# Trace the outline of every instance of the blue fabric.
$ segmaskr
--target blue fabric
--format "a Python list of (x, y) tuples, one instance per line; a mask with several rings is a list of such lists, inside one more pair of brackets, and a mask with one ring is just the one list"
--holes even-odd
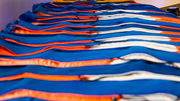
[[(29, 11), (26, 12), (20, 16), (21, 21), (22, 20), (29, 21), (29, 20), (33, 22), (41, 22), (39, 21), (37, 21), (36, 18), (49, 18), (45, 16), (39, 16), (34, 14)], [(129, 13), (132, 14), (138, 14), (150, 16), (148, 15), (153, 16), (169, 17), (173, 17), (171, 15), (173, 14), (168, 15), (168, 14), (152, 13), (146, 12), (148, 13)], [(69, 20), (76, 20), (79, 18), (58, 18), (49, 20), (45, 21), (41, 21), (47, 23), (52, 22), (60, 21)], [(100, 14), (98, 13), (94, 13), (88, 14), (76, 13), (78, 14), (73, 14), (73, 16), (95, 16)], [(116, 13), (112, 12), (114, 13), (105, 13), (107, 14), (102, 13), (105, 15), (118, 14), (130, 14), (127, 12), (114, 12)], [(95, 18), (91, 18), (91, 19), (95, 19), (99, 17), (93, 17)], [(69, 15), (64, 15), (67, 16)], [(103, 16), (103, 15), (99, 15), (102, 16)], [(51, 16), (54, 17), (56, 16)], [(64, 14), (66, 14), (65, 12)]]
[[(117, 94), (146, 94), (159, 93), (163, 93), (161, 92), (172, 94), (178, 96), (180, 96), (180, 94), (179, 90), (180, 90), (178, 82), (174, 82), (163, 80), (136, 80), (132, 81), (114, 82), (110, 82), (112, 81), (106, 82), (88, 82), (74, 81), (60, 82), (56, 82), (37, 80), (31, 79), (25, 78), (27, 79), (13, 81), (11, 82), (2, 82), (0, 85), (1, 88), (6, 88), (4, 87), (9, 86), (9, 88), (1, 90), (1, 95), (7, 92), (9, 92), (16, 89), (27, 89), (43, 91), (52, 92), (57, 92), (70, 93), (68, 92), (80, 94), (94, 95), (98, 95)], [(29, 84), (33, 84), (34, 85), (29, 85)], [(139, 88), (143, 88), (144, 89), (139, 89)], [(152, 87), (151, 88), (151, 89), (148, 88)], [(42, 86), (43, 84), (43, 88)], [(158, 90), (157, 88), (158, 86)]]
[[(67, 20), (72, 18), (55, 19), (43, 21), (37, 21), (36, 19), (37, 17), (44, 18), (49, 18), (42, 16), (38, 16), (33, 13), (38, 12), (52, 14), (47, 11), (53, 11), (57, 12), (75, 10), (81, 10), (85, 11), (92, 10), (111, 10), (115, 9), (134, 10), (146, 10), (150, 11), (165, 12), (155, 7), (150, 5), (141, 4), (123, 3), (117, 6), (111, 3), (105, 4), (96, 4), (91, 0), (90, 1), (89, 5), (96, 5), (92, 7), (79, 6), (78, 3), (81, 3), (81, 1), (76, 2), (71, 5), (65, 4), (61, 4), (67, 7), (56, 7), (48, 3), (42, 3), (33, 5), (33, 12), (28, 11), (21, 15), (19, 21), (15, 21), (14, 23), (10, 23), (6, 26), (5, 31), (0, 32), (0, 45), (4, 46), (15, 53), (18, 54), (28, 53), (38, 51), (48, 46), (37, 47), (33, 47), (25, 46), (3, 40), (2, 37), (10, 38), (22, 42), (30, 44), (40, 44), (59, 41), (69, 41), (92, 40), (132, 35), (162, 36), (180, 38), (179, 35), (158, 34), (150, 32), (135, 31), (131, 31), (119, 33), (113, 33), (102, 35), (71, 35), (67, 33), (60, 34), (54, 35), (42, 35), (24, 34), (14, 33), (13, 30), (20, 28), (12, 27), (12, 25), (19, 25), (32, 30), (41, 29), (45, 29), (53, 27), (64, 24), (69, 25), (77, 26), (81, 25), (104, 26), (108, 26), (126, 23), (131, 22), (135, 22), (139, 23), (173, 27), (180, 28), (180, 24), (175, 22), (166, 22), (158, 21), (144, 20), (140, 18), (122, 18), (110, 20), (100, 20), (89, 22), (64, 22), (55, 24), (37, 25), (33, 25), (32, 22), (43, 22), (48, 23)], [(4, 81), (0, 82), (0, 88), (4, 88), (0, 90), (0, 96), (11, 91), (19, 89), (26, 89), (49, 92), (85, 94), (90, 95), (96, 95), (119, 94), (119, 95), (126, 94), (132, 94), (134, 95), (160, 93), (166, 93), (175, 95), (179, 97), (180, 95), (180, 87), (179, 82), (174, 82), (169, 80), (153, 79), (148, 79), (146, 80), (142, 79), (138, 80), (122, 81), (102, 81), (104, 82), (98, 81), (89, 82), (79, 81), (50, 81), (33, 79), (27, 78), (9, 81)], [(180, 76), (180, 69), (176, 67), (165, 64), (156, 63), (140, 60), (135, 60), (122, 64), (112, 65), (88, 66), (81, 67), (63, 68), (59, 68), (44, 66), (33, 65), (11, 66), (0, 66), (0, 77), (6, 77), (28, 72), (31, 73), (47, 75), (86, 75), (109, 74), (119, 74), (131, 71), (147, 71), (160, 74), (169, 75), (173, 75)], [(47, 51), (32, 55), (24, 56), (11, 56), (1, 55), (0, 58), (17, 59), (31, 59), (40, 58), (49, 60), (53, 60), (61, 62), (83, 61), (90, 60), (108, 59), (117, 58), (134, 53), (145, 53), (153, 56), (168, 63), (180, 62), (180, 53), (171, 52), (163, 51), (158, 50), (149, 48), (137, 46), (128, 47), (108, 49), (92, 50), (78, 50), (70, 51), (58, 49), (52, 49)], [(180, 32), (178, 29), (173, 29), (161, 28), (143, 25), (133, 24), (129, 24), (127, 25), (114, 27), (104, 28), (94, 28), (66, 27), (50, 30), (51, 31), (58, 31), (60, 30), (81, 32), (82, 31), (105, 31), (129, 28), (131, 27), (146, 28), (146, 29), (163, 31)], [(73, 13), (58, 14), (54, 14), (54, 16), (64, 16), (68, 15), (75, 16), (98, 15), (102, 14), (102, 15), (123, 13), (125, 12), (101, 13), (83, 13), (71, 12)], [(130, 39), (121, 42), (143, 41), (163, 44), (167, 44), (176, 46), (180, 46), (180, 42), (152, 41), (141, 40), (135, 39)], [(51, 46), (75, 46), (84, 45), (86, 46), (103, 44), (105, 42), (99, 42), (95, 41), (90, 43), (62, 44), (48, 45)], [(177, 17), (169, 13), (163, 14), (149, 12), (147, 13), (137, 13), (142, 15), (155, 16), (177, 18)], [(19, 98), (7, 100), (8, 101), (31, 101), (29, 100), (38, 101), (44, 101), (39, 99), (25, 97), (23, 98)]]
[[(116, 9), (128, 9), (139, 10), (143, 10), (141, 9), (145, 10), (158, 11), (162, 12), (160, 11), (165, 12), (151, 5), (139, 4), (134, 4), (128, 3), (130, 4), (124, 3), (126, 4), (121, 3), (123, 4), (117, 6), (115, 5), (111, 5), (111, 3), (107, 3), (109, 4), (105, 4), (101, 6), (87, 7), (80, 6), (70, 5), (67, 6), (59, 9), (60, 8), (55, 8), (50, 10), (57, 11), (68, 11), (76, 9), (83, 10), (81, 9), (86, 10), (97, 10), (104, 9), (102, 10), (108, 9), (106, 10), (111, 9), (109, 10)], [(33, 12), (36, 12), (36, 9), (39, 9), (37, 5), (33, 7)], [(41, 6), (44, 4), (39, 5)]]
[[(74, 29), (74, 30), (78, 30), (79, 29), (80, 31), (85, 30), (87, 30), (87, 28), (83, 28), (79, 27), (78, 26), (84, 25), (86, 23), (82, 23), (76, 24), (78, 23), (65, 22), (57, 24), (50, 25), (46, 26), (40, 26), (34, 25), (28, 22), (20, 20), (21, 21), (17, 21), (12, 24), (9, 23), (6, 27), (7, 28), (6, 30), (8, 31), (10, 26), (13, 25), (19, 25), (33, 30), (34, 29), (45, 29), (49, 28), (54, 27), (65, 24), (68, 25), (70, 25), (77, 26), (78, 27), (65, 27), (60, 28), (52, 30), (48, 30), (50, 31), (61, 30), (70, 30), (70, 31)], [(146, 20), (142, 20), (138, 19), (137, 20), (133, 22), (143, 24), (145, 23), (150, 24), (150, 25), (165, 26), (171, 27), (180, 28), (180, 25), (175, 23), (167, 23), (169, 22), (158, 23), (154, 21), (148, 21), (149, 22), (147, 23), (148, 22)], [(99, 29), (103, 29), (103, 28), (98, 28), (99, 25), (100, 26), (108, 26), (122, 24), (132, 22), (134, 21), (128, 19), (127, 21), (121, 21), (113, 23), (107, 22), (109, 23), (104, 24), (100, 25), (102, 24), (92, 24), (92, 26), (96, 26), (97, 28), (92, 28), (95, 30)], [(157, 30), (162, 29), (165, 31), (172, 31), (177, 32), (180, 30), (169, 29), (163, 28), (159, 28), (153, 27)], [(123, 26), (104, 28), (104, 29), (104, 30), (108, 30), (111, 29), (124, 27), (124, 24)], [(149, 26), (144, 26), (145, 28), (147, 28), (145, 27), (150, 28)], [(134, 23), (133, 25), (135, 25)], [(90, 28), (89, 30), (91, 30)]]
[(37, 99), (33, 98), (27, 97), (23, 97), (21, 98), (17, 98), (9, 100), (5, 100), (8, 101), (46, 101), (44, 100)]
[[(168, 17), (172, 17), (175, 15), (169, 14), (153, 13), (149, 12), (141, 13), (135, 13), (121, 12), (111, 12), (107, 13), (101, 13), (103, 14), (99, 13), (86, 13), (88, 14), (80, 13), (73, 13), (73, 17), (74, 16), (93, 16), (100, 15), (100, 16), (117, 14), (138, 14), (150, 16), (155, 16)], [(36, 15), (29, 11), (26, 12), (20, 16), (21, 21), (22, 20), (26, 19), (27, 20), (29, 19), (30, 20), (39, 22), (34, 18), (47, 18), (50, 16), (40, 16)], [(71, 20), (69, 19), (74, 20), (79, 18), (57, 18), (55, 19), (44, 21), (41, 22), (53, 22), (67, 20)], [(52, 16), (52, 17), (61, 16), (61, 15), (54, 14), (56, 15)], [(64, 15), (62, 16), (65, 16), (72, 15), (71, 12), (70, 14)], [(91, 18), (94, 19), (99, 17), (94, 17), (96, 18)], [(62, 13), (65, 14), (67, 13)]]
[[(81, 25), (87, 25), (100, 26), (104, 25), (106, 26), (115, 25), (123, 23), (133, 22), (142, 23), (156, 25), (160, 25), (172, 27), (180, 28), (180, 25), (178, 23), (166, 22), (153, 21), (149, 20), (145, 20), (137, 18), (120, 18), (122, 19), (118, 19), (107, 21), (103, 21), (91, 22), (87, 22), (77, 23), (69, 22), (69, 21), (56, 24), (46, 26), (42, 26), (32, 25), (31, 23), (27, 22), (29, 20), (25, 21), (25, 19), (19, 20), (21, 21), (17, 21), (13, 24), (18, 24), (26, 27), (34, 29), (45, 28), (45, 29), (48, 28), (56, 26), (65, 24), (66, 25), (71, 25), (75, 26), (78, 25), (76, 26)], [(9, 24), (8, 25), (9, 27)]]
[[(81, 24), (90, 25), (106, 25), (122, 22), (127, 22), (127, 21), (131, 22), (129, 21), (134, 22), (146, 22), (148, 24), (155, 24), (162, 25), (162, 22), (163, 22), (163, 25), (170, 26), (171, 26), (171, 23), (173, 27), (174, 26), (178, 27), (180, 25), (177, 23), (171, 22), (157, 21), (150, 20), (146, 20), (138, 18), (128, 18), (124, 17), (126, 18), (121, 18), (109, 20), (102, 20), (92, 21), (76, 22), (71, 22), (73, 23), (83, 25)], [(34, 18), (28, 15), (24, 14), (20, 16), (20, 20), (26, 21), (29, 22), (41, 22), (39, 21), (38, 21)], [(53, 25), (51, 24), (47, 24), (49, 23), (59, 21), (64, 21), (62, 20), (53, 19), (53, 21), (49, 20), (43, 21), (43, 23), (48, 23), (43, 25)], [(69, 24), (69, 22), (67, 21), (65, 22), (60, 23), (62, 24)], [(69, 19), (64, 19), (67, 20), (68, 20)]]
[[(57, 28), (55, 29), (46, 31), (46, 32), (51, 31), (57, 31), (66, 30), (74, 32), (83, 31), (95, 31), (99, 32), (104, 31), (123, 29), (133, 27), (148, 29), (152, 30), (167, 31), (176, 32), (180, 32), (180, 30), (176, 29), (170, 29), (157, 27), (144, 25), (132, 24), (128, 24), (126, 25), (121, 25), (120, 27), (120, 25), (116, 27), (100, 27), (96, 26), (96, 28), (84, 28), (76, 27), (78, 28), (68, 27)], [(8, 31), (8, 33), (12, 33), (12, 31), (10, 30), (19, 29), (15, 27), (14, 27), (11, 26), (15, 25), (19, 25), (29, 29), (35, 30), (38, 29), (42, 29), (54, 27), (54, 25), (48, 26), (38, 26), (38, 27), (34, 25), (35, 26), (28, 24), (30, 25), (21, 24), (23, 25), (19, 24), (9, 24), (9, 26), (7, 26), (6, 31)], [(125, 24), (123, 21), (122, 23), (118, 23), (121, 24)], [(13, 27), (12, 28), (10, 29), (9, 27)]]
[(114, 65), (93, 66), (89, 66), (68, 68), (59, 68), (40, 66), (29, 65), (27, 66), (2, 66), (0, 69), (2, 72), (0, 75), (0, 77), (4, 77), (11, 76), (27, 72), (44, 75), (90, 75), (107, 74), (118, 74), (127, 72), (132, 71), (147, 71), (160, 74), (171, 75), (175, 75), (179, 76), (180, 74), (180, 69), (170, 66), (162, 64), (158, 64), (146, 61), (133, 61), (131, 62), (122, 64)]
[[(112, 12), (103, 12), (99, 13), (101, 12), (97, 13), (80, 13), (76, 12), (62, 13), (58, 14), (54, 13), (48, 13), (48, 12), (45, 8), (41, 7), (39, 7), (37, 12), (41, 12), (46, 14), (50, 14), (56, 16), (60, 16), (75, 15), (81, 16), (85, 15), (83, 16), (88, 15), (86, 16), (95, 15), (103, 15), (101, 16), (106, 15), (110, 15), (124, 13), (130, 13), (130, 12), (120, 11)], [(146, 15), (157, 16), (172, 17), (177, 18), (177, 17), (170, 13), (164, 13), (166, 12), (162, 13), (148, 12), (136, 13), (131, 12), (131, 15), (132, 14), (139, 14)], [(36, 17), (40, 17), (45, 18), (48, 16), (37, 16), (39, 15), (32, 14), (28, 11), (25, 13), (28, 13)], [(135, 10), (133, 9), (127, 9), (130, 10)], [(72, 9), (75, 10), (77, 9)], [(143, 11), (145, 11), (144, 9)]]
[[(129, 54), (134, 53), (146, 53), (156, 57), (162, 60), (164, 60), (170, 62), (180, 62), (179, 60), (180, 56), (179, 56), (180, 54), (178, 53), (171, 52), (161, 51), (153, 49), (146, 48), (144, 47), (135, 46), (131, 47), (127, 47), (110, 49), (96, 50), (75, 51), (69, 51), (57, 49), (53, 49), (37, 54), (28, 56), (18, 57), (10, 57), (8, 58), (25, 59), (38, 58), (49, 59), (64, 62), (77, 61), (90, 60), (103, 59), (107, 59), (119, 57)], [(11, 50), (15, 53), (19, 54), (32, 52), (37, 51), (41, 49), (43, 48), (34, 48), (21, 46), (19, 45), (17, 49), (17, 45), (14, 45), (9, 43), (5, 43), (4, 46)], [(100, 54), (103, 52), (104, 54)], [(104, 55), (105, 53), (107, 55)], [(58, 56), (58, 57), (55, 56), (59, 55)], [(3, 57), (2, 55), (1, 57)]]

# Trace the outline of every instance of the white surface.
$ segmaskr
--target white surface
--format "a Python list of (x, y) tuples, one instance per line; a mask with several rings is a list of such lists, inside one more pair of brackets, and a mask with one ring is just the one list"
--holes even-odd
[(168, 6), (180, 3), (180, 0), (134, 0), (138, 3), (141, 3), (155, 5), (153, 6), (159, 7), (159, 8)]

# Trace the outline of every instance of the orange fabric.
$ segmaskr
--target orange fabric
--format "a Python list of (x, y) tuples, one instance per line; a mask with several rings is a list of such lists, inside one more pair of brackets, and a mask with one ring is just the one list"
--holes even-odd
[(81, 75), (80, 77), (82, 82), (83, 81), (92, 81), (91, 78), (93, 77), (87, 77), (86, 75)]
[(116, 3), (129, 2), (134, 2), (134, 0), (96, 0), (96, 3)]
[(74, 32), (64, 30), (58, 31), (51, 31), (47, 32), (39, 31), (33, 31), (32, 29), (32, 31), (21, 29), (15, 29), (17, 30), (13, 30), (12, 32), (20, 34), (40, 34), (44, 35), (53, 34), (69, 34), (82, 35), (92, 35), (96, 33), (95, 31), (88, 31)]
[(57, 5), (53, 3), (49, 3), (51, 2), (48, 3), (56, 7), (65, 7), (65, 5), (61, 6), (63, 5)]
[[(97, 4), (98, 3), (117, 3), (130, 2), (136, 2), (133, 0), (95, 0)], [(73, 3), (75, 1), (80, 1), (78, 0), (52, 0), (56, 3)], [(79, 0), (82, 1), (84, 0)]]
[(12, 31), (12, 32), (20, 34), (70, 34), (85, 35), (91, 35), (95, 33), (95, 31), (84, 31), (78, 32), (80, 31), (76, 32), (73, 32), (64, 30), (56, 31), (47, 31), (45, 32), (41, 30), (34, 30), (28, 29), (24, 27), (17, 25), (13, 25), (14, 27), (18, 27), (22, 29), (16, 29)]
[(15, 56), (15, 53), (14, 53), (5, 47), (0, 45), (0, 55), (13, 56)]
[(80, 80), (79, 76), (68, 76), (54, 75), (44, 75), (29, 73), (24, 73), (16, 75), (7, 77), (2, 77), (1, 76), (0, 81), (7, 81), (21, 79), (26, 78), (30, 78), (42, 80), (55, 81), (68, 81), (77, 80), (75, 81), (79, 80), (78, 81)]
[(173, 37), (169, 37), (171, 42), (180, 42), (180, 38)]
[(38, 15), (39, 16), (54, 16), (54, 15), (42, 13), (43, 12), (35, 12), (34, 14)]
[[(12, 25), (10, 28), (12, 27), (12, 26), (22, 28), (20, 29), (16, 29), (12, 31), (12, 32), (20, 34), (70, 34), (85, 35), (91, 35), (97, 32), (94, 31), (84, 31), (78, 32), (80, 31), (76, 32), (73, 32), (64, 30), (56, 31), (48, 31), (44, 32), (46, 31), (42, 29), (38, 30), (33, 30), (17, 25)], [(45, 30), (57, 29), (55, 28), (62, 27), (69, 27), (67, 26), (71, 27), (69, 26), (71, 25), (61, 25), (54, 27), (53, 27)], [(90, 26), (86, 25), (88, 26), (78, 26), (80, 27), (84, 27), (82, 28), (86, 27), (84, 28), (89, 27), (94, 27), (95, 29), (95, 26)], [(71, 26), (72, 27), (77, 27), (75, 26)]]
[(165, 31), (161, 32), (161, 34), (165, 34), (174, 35), (180, 35), (180, 32), (174, 32)]
[(67, 5), (57, 5), (53, 3), (50, 2), (48, 3), (56, 7), (65, 7)]
[(0, 58), (0, 66), (9, 66), (24, 65), (35, 65), (46, 66), (50, 67), (63, 68), (77, 67), (90, 66), (106, 65), (110, 65), (111, 62), (110, 59), (94, 60), (81, 61), (69, 62), (61, 62), (52, 60), (40, 59), (23, 59), (25, 60), (12, 59)]
[(180, 53), (180, 46), (174, 46), (179, 50), (175, 53)]
[(38, 91), (23, 89), (18, 89), (20, 90), (15, 90), (0, 96), (0, 100), (2, 101), (4, 100), (8, 100), (17, 98), (26, 97), (30, 97), (44, 100), (63, 101), (113, 101), (112, 99), (114, 98), (119, 100), (120, 99), (121, 99), (119, 95), (84, 95), (80, 94), (64, 93), (50, 93), (46, 92)]
[(12, 29), (12, 27), (17, 27), (23, 29), (23, 30), (32, 31), (31, 29), (26, 28), (19, 25), (14, 25), (10, 26), (10, 29)]
[(93, 7), (95, 5), (91, 5), (83, 4), (79, 5), (75, 4), (73, 5), (80, 6), (84, 6), (89, 7)]
[[(76, 26), (70, 25), (60, 24), (62, 25), (58, 25), (54, 27), (43, 29), (34, 29), (34, 31), (44, 31), (56, 29), (64, 27), (73, 27), (78, 28), (76, 27), (83, 28), (98, 28), (96, 26), (86, 25), (81, 25), (83, 26), (79, 25), (81, 26)], [(12, 26), (21, 28), (22, 29), (26, 30), (31, 31), (30, 29), (23, 27), (19, 25), (12, 25), (10, 28), (11, 30)]]
[(85, 4), (79, 4), (81, 5), (76, 4), (71, 4), (73, 5), (80, 6), (93, 7), (95, 5), (91, 5), (87, 4), (89, 5)]
[[(71, 5), (82, 6), (93, 7), (93, 5), (81, 4), (73, 4)], [(62, 7), (62, 5), (58, 5), (53, 3), (48, 3), (56, 7)]]
[(89, 4), (91, 2), (87, 1), (82, 1), (84, 2), (80, 1), (82, 2), (76, 2), (76, 4)]
[(167, 22), (176, 23), (180, 23), (180, 19), (167, 17), (154, 16), (152, 16), (150, 17), (159, 18), (154, 21), (158, 21)]
[(148, 12), (159, 13), (167, 14), (165, 13), (167, 12), (163, 12), (153, 11), (146, 11)]
[(155, 21), (168, 22), (172, 23), (176, 23), (180, 24), (180, 21), (172, 21), (174, 20), (170, 21), (172, 20), (160, 19), (156, 19)]
[(41, 21), (49, 20), (61, 18), (71, 18), (84, 19), (96, 18), (100, 16), (58, 16), (60, 17), (55, 17), (41, 18), (36, 18), (36, 20)]
[(81, 46), (74, 46), (70, 47), (66, 46), (49, 46), (42, 49), (34, 52), (21, 54), (17, 54), (13, 52), (5, 47), (0, 45), (0, 55), (13, 56), (23, 56), (32, 55), (47, 51), (53, 49), (68, 50), (87, 50), (91, 47)]
[(155, 16), (150, 16), (152, 17), (164, 19), (169, 20), (180, 21), (180, 19), (176, 18), (167, 17)]
[(51, 24), (55, 24), (69, 21), (70, 22), (84, 22), (97, 21), (99, 19), (82, 19), (84, 20), (80, 19), (82, 20), (67, 20), (54, 22), (50, 23), (45, 23), (37, 22), (33, 22), (30, 24), (39, 25), (43, 25), (46, 24), (44, 25)]
[(50, 20), (60, 18), (78, 18), (75, 16), (57, 16), (59, 17), (54, 17), (42, 18), (38, 18), (37, 16), (36, 20), (39, 21)]
[[(53, 12), (49, 11), (47, 12), (56, 14), (67, 13), (74, 12), (87, 13), (94, 13), (98, 11), (96, 10), (83, 11), (76, 10), (72, 10), (72, 11), (59, 12)], [(152, 11), (146, 11), (148, 12), (161, 13), (166, 14), (166, 12), (162, 12)], [(136, 4), (136, 3), (135, 2), (135, 4)]]
[(85, 13), (93, 13), (97, 12), (97, 10), (93, 10), (85, 11), (75, 10), (71, 10), (73, 11), (68, 11), (60, 12), (56, 12), (49, 11), (47, 12), (57, 14), (66, 13), (74, 12)]
[(162, 25), (158, 26), (161, 28), (172, 29), (180, 30), (180, 28), (173, 27), (165, 26), (160, 26)]
[(11, 42), (22, 45), (27, 46), (34, 47), (38, 47), (50, 45), (57, 44), (66, 44), (79, 43), (89, 43), (93, 41), (89, 40), (85, 40), (79, 41), (74, 41), (60, 42), (53, 42), (41, 44), (29, 44), (17, 41), (13, 39), (3, 37), (2, 39), (7, 40), (5, 41)]
[(81, 28), (98, 28), (96, 26), (86, 25), (79, 26), (67, 25), (60, 25), (53, 27), (44, 29), (40, 29), (37, 31), (44, 31), (56, 29), (64, 27), (68, 27)]

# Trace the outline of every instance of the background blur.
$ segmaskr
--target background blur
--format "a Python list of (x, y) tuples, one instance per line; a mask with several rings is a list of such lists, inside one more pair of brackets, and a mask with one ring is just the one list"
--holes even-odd
[[(18, 19), (19, 15), (26, 11), (30, 10), (31, 12), (32, 5), (36, 3), (45, 2), (50, 2), (53, 0), (0, 0), (0, 30), (4, 29), (6, 24), (11, 23), (16, 20)], [(155, 5), (155, 6), (160, 8), (163, 7), (176, 4), (179, 3), (180, 3), (180, 0), (134, 0), (139, 3), (150, 4)]]
[(172, 5), (180, 3), (180, 0), (134, 0), (139, 3), (150, 4), (160, 8)]
[(53, 0), (0, 0), (0, 30), (4, 29), (7, 24), (10, 23), (11, 23), (18, 19), (19, 15), (20, 15), (26, 11), (30, 10), (31, 12), (32, 6), (33, 4), (43, 2), (49, 2)]

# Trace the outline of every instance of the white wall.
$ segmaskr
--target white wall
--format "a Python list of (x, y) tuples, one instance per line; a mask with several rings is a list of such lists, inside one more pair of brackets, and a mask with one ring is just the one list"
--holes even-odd
[(12, 11), (15, 10), (13, 8), (14, 6), (12, 2), (14, 0), (0, 0), (0, 30), (2, 30), (7, 23), (13, 20), (14, 14)]
[(5, 28), (5, 24), (6, 25), (11, 22), (11, 23), (18, 19), (19, 15), (20, 15), (24, 12), (30, 10), (31, 12), (32, 6), (33, 4), (43, 2), (50, 2), (53, 0), (0, 0), (0, 30), (4, 29)]
[[(4, 28), (7, 23), (12, 22), (18, 19), (19, 15), (26, 11), (31, 10), (33, 4), (41, 2), (50, 2), (53, 0), (0, 0), (0, 30), (4, 29)], [(136, 2), (141, 3), (150, 4), (154, 5), (158, 7), (162, 7), (175, 4), (178, 3), (180, 3), (180, 0), (135, 0)]]
[(150, 4), (160, 8), (163, 7), (169, 6), (172, 5), (179, 3), (180, 3), (180, 0), (134, 0), (138, 3)]

